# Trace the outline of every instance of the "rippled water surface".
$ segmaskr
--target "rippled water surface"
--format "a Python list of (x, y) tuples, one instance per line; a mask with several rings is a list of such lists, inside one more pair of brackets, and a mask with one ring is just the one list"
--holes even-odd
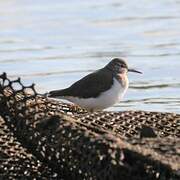
[(135, 74), (129, 74), (130, 87), (123, 101), (118, 104), (109, 110), (126, 110), (135, 109), (159, 111), (180, 112), (180, 1), (176, 0), (161, 0), (157, 1), (141, 0), (128, 1), (112, 0), (86, 1), (76, 0), (62, 1), (56, 0), (51, 1), (43, 0), (0, 0), (0, 72), (6, 71), (12, 77), (21, 76), (25, 84), (36, 83), (39, 92), (46, 92), (53, 89), (66, 87), (88, 73), (103, 66), (114, 57), (125, 57), (128, 61), (129, 66), (134, 67), (139, 70), (143, 71), (143, 75)]

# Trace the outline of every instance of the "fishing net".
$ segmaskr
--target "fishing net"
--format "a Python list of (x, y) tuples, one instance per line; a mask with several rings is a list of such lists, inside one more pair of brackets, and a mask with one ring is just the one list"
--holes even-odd
[(44, 95), (38, 94), (33, 85), (29, 86), (24, 86), (20, 79), (10, 80), (4, 72), (0, 77), (0, 160), (0, 178), (8, 179), (26, 179), (30, 178), (51, 179), (103, 179), (101, 180), (116, 179), (179, 179), (180, 173), (180, 143), (179, 139), (180, 133), (180, 115), (171, 113), (146, 112), (142, 111), (108, 112), (101, 112), (89, 113), (77, 106), (68, 104), (48, 98)]

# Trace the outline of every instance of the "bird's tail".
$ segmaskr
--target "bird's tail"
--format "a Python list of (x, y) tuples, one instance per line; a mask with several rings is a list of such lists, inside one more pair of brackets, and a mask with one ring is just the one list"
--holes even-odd
[(66, 96), (66, 89), (61, 89), (63, 90), (57, 90), (51, 91), (46, 95), (49, 97), (61, 97)]

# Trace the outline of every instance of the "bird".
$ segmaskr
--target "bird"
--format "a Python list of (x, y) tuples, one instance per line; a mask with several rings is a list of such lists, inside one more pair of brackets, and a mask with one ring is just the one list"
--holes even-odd
[(69, 87), (64, 89), (50, 91), (48, 94), (48, 97), (53, 98), (64, 99), (69, 101), (91, 112), (104, 110), (105, 109), (112, 106), (120, 101), (123, 97), (127, 90), (129, 85), (128, 76), (127, 77), (128, 72), (143, 73), (137, 70), (128, 68), (128, 66), (125, 60), (121, 58), (113, 58), (107, 65), (100, 69), (87, 75), (73, 84)]

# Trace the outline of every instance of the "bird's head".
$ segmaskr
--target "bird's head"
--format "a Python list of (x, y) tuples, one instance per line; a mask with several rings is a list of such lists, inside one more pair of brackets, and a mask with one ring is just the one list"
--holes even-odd
[(111, 60), (106, 66), (109, 70), (113, 71), (113, 73), (120, 74), (127, 74), (125, 73), (130, 72), (141, 73), (142, 75), (142, 72), (138, 71), (137, 70), (128, 68), (128, 66), (126, 62), (122, 59), (118, 58), (115, 58)]

